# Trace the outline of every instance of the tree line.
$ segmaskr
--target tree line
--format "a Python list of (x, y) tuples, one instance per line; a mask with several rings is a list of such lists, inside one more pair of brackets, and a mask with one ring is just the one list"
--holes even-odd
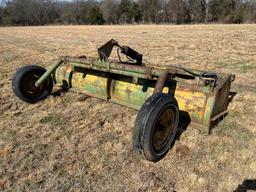
[(201, 23), (256, 23), (256, 0), (100, 0), (80, 0), (68, 1), (46, 0), (3, 0), (0, 5), (0, 25), (22, 25), (26, 26), (31, 25), (68, 24), (119, 24), (142, 23), (155, 23), (159, 24), (164, 23), (180, 24)]

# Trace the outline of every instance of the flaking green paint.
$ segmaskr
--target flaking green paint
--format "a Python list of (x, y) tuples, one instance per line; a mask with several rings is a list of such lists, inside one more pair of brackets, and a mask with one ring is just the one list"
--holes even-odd
[[(149, 70), (140, 67), (130, 70), (129, 67), (125, 69), (120, 64), (101, 62), (97, 61), (92, 65), (88, 62), (87, 64), (75, 62), (69, 62), (58, 67), (56, 70), (54, 76), (60, 86), (64, 82), (68, 82), (69, 86), (77, 91), (96, 97), (126, 106), (138, 110), (143, 105), (147, 98), (153, 94), (154, 88), (154, 84), (150, 87), (146, 80), (152, 76), (160, 74), (161, 69), (157, 68), (156, 69), (152, 68), (150, 75), (148, 74)], [(227, 99), (225, 94), (216, 94), (220, 91), (229, 93), (231, 87), (226, 84), (230, 85), (230, 81), (224, 82), (221, 89), (214, 88), (207, 85), (197, 85), (196, 78), (194, 81), (184, 79), (176, 81), (175, 80), (176, 86), (166, 87), (169, 93), (173, 93), (179, 104), (181, 109), (189, 113), (192, 122), (209, 127), (211, 123), (211, 118), (218, 113), (225, 111), (227, 106), (220, 106), (220, 100)], [(88, 75), (85, 70), (92, 70), (97, 73), (97, 71), (106, 73), (107, 74), (117, 74), (132, 77), (136, 77), (140, 79), (144, 79), (146, 81), (140, 81), (140, 84), (137, 85), (132, 82), (125, 82), (119, 79), (115, 80), (114, 79), (108, 80), (108, 78), (95, 75)], [(222, 74), (222, 81), (228, 75)], [(217, 104), (219, 108), (215, 108)]]

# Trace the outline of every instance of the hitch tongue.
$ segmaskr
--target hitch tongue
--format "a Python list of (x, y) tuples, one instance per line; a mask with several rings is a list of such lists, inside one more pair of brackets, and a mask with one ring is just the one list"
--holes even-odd
[(48, 70), (36, 81), (35, 86), (38, 87), (43, 84), (52, 73), (63, 63), (63, 61), (61, 58), (57, 63), (52, 65), (53, 66), (50, 66)]

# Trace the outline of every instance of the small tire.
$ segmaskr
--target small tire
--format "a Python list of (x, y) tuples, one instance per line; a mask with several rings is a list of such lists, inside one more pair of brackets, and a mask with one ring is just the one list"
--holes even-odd
[(53, 81), (51, 77), (48, 78), (41, 86), (37, 87), (36, 88), (35, 83), (46, 71), (47, 70), (42, 67), (34, 65), (29, 65), (22, 67), (17, 70), (12, 79), (12, 87), (13, 91), (17, 97), (26, 102), (31, 103), (36, 103), (36, 102), (44, 99), (49, 95), (51, 94), (53, 87)]
[(134, 128), (133, 137), (133, 148), (137, 154), (141, 156), (145, 159), (152, 162), (156, 162), (162, 159), (168, 152), (171, 146), (175, 139), (175, 136), (177, 132), (179, 120), (179, 110), (177, 102), (175, 98), (170, 95), (162, 93), (157, 93), (148, 98), (140, 110), (136, 119)]

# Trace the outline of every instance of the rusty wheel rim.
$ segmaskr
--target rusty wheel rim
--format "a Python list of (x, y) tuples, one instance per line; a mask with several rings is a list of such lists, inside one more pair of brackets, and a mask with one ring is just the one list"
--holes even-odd
[(27, 96), (27, 97), (34, 98), (40, 97), (44, 92), (46, 89), (47, 85), (47, 81), (42, 85), (38, 87), (35, 86), (36, 81), (40, 78), (40, 75), (36, 73), (30, 73), (26, 75), (22, 81), (21, 86), (22, 86), (22, 90), (23, 94)]
[(154, 150), (156, 151), (160, 151), (164, 148), (166, 147), (166, 146), (169, 142), (170, 137), (174, 134), (175, 128), (175, 114), (174, 110), (169, 108), (170, 109), (166, 109), (160, 116), (157, 122), (156, 122), (153, 134), (153, 138), (152, 142)]

